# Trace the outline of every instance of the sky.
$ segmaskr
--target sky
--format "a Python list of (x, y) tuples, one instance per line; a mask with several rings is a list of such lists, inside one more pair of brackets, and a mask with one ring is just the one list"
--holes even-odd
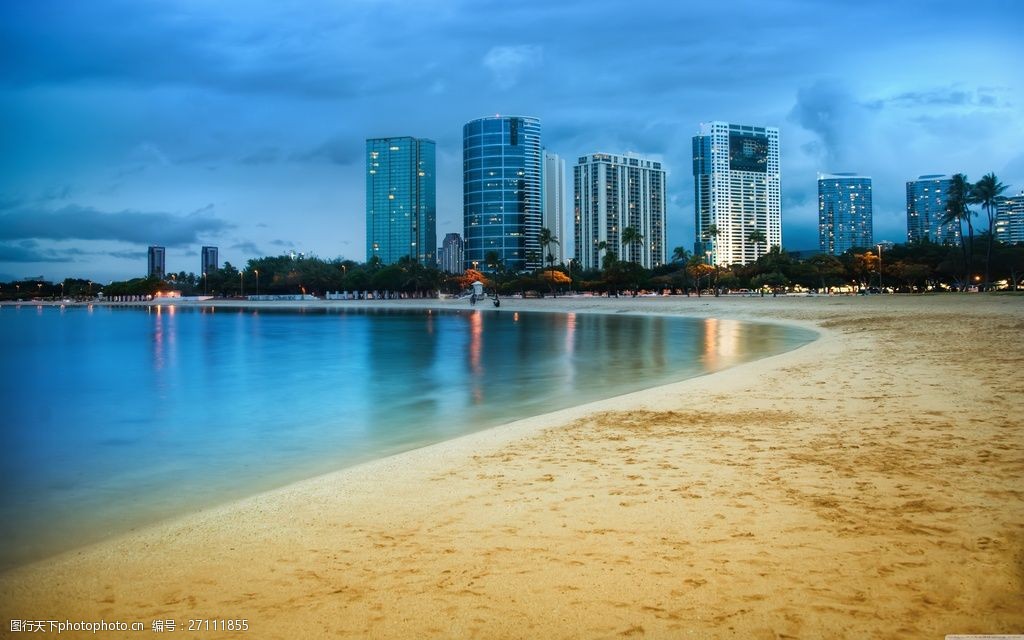
[(727, 3), (631, 0), (545, 1), (231, 0), (8, 0), (0, 8), (0, 279), (85, 277), (101, 282), (145, 275), (147, 245), (165, 245), (168, 271), (199, 272), (201, 245), (218, 245), (221, 259), (237, 266), (254, 257), (296, 252), (364, 261), (364, 139), (408, 134), (437, 142), (437, 235), (462, 231), (461, 133), (464, 122), (496, 113), (540, 117), (543, 146), (567, 159), (567, 205), (571, 205), (571, 168), (581, 154), (634, 152), (660, 159), (668, 170), (668, 246), (692, 247), (694, 220), (691, 140), (702, 122), (721, 121), (780, 128), (783, 246), (797, 250), (817, 247), (817, 173), (851, 171), (873, 177), (875, 241), (905, 239), (905, 182), (921, 174), (963, 172), (972, 180), (993, 171), (1012, 193), (1024, 191), (1024, 42), (1020, 28), (1024, 2), (1009, 0), (906, 2), (863, 0), (740, 0)]

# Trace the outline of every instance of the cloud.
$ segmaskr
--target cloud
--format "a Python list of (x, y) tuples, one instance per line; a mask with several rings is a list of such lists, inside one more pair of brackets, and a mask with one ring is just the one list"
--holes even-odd
[(115, 258), (129, 260), (140, 260), (148, 258), (148, 252), (144, 251), (111, 251), (106, 254)]
[[(825, 158), (831, 166), (842, 166), (848, 159), (851, 145), (864, 133), (865, 117), (864, 108), (855, 97), (836, 81), (828, 80), (820, 80), (809, 86), (798, 90), (796, 103), (788, 115), (789, 120), (816, 134), (820, 139)], [(805, 145), (805, 150), (810, 151), (814, 150), (814, 145)]]
[(866, 106), (873, 108), (883, 108), (888, 106), (901, 107), (939, 107), (943, 106), (956, 107), (970, 106), (995, 107), (999, 104), (995, 93), (997, 89), (992, 87), (978, 88), (976, 91), (948, 87), (906, 92), (868, 102)]
[(128, 210), (110, 213), (100, 211), (90, 207), (71, 205), (55, 210), (46, 210), (22, 208), (0, 212), (0, 240), (17, 240), (30, 238), (56, 240), (111, 240), (142, 244), (155, 244), (174, 247), (199, 243), (201, 235), (218, 233), (236, 226), (211, 215), (209, 207), (192, 214), (184, 216), (160, 212), (144, 212)]
[(484, 56), (482, 63), (491, 73), (495, 85), (502, 90), (510, 89), (518, 83), (522, 73), (531, 67), (539, 65), (543, 58), (543, 48), (538, 45), (518, 45), (514, 46), (494, 46)]
[(301, 162), (327, 162), (340, 165), (347, 165), (355, 163), (360, 159), (363, 148), (363, 141), (352, 136), (347, 136), (339, 134), (327, 140), (321, 144), (305, 151), (293, 153), (289, 159)]
[(276, 163), (280, 160), (281, 156), (280, 148), (274, 147), (262, 147), (241, 158), (239, 162), (245, 165), (260, 165)]
[(69, 262), (73, 260), (72, 255), (64, 254), (52, 249), (41, 249), (23, 246), (22, 244), (16, 244), (0, 243), (0, 263), (24, 263), (47, 262)]
[(250, 241), (241, 241), (230, 246), (231, 249), (236, 249), (253, 256), (261, 256), (265, 254), (256, 244)]

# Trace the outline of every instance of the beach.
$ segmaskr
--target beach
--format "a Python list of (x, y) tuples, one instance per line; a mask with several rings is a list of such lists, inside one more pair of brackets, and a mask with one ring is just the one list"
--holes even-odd
[[(686, 315), (714, 322), (730, 319), (791, 323), (820, 330), (820, 339), (797, 350), (692, 379), (539, 416), (308, 480), (162, 523), (0, 574), (4, 637), (15, 637), (8, 620), (143, 621), (146, 632), (63, 633), (61, 637), (129, 638), (149, 634), (153, 620), (173, 619), (182, 637), (562, 638), (641, 637), (862, 638), (934, 638), (953, 633), (1024, 633), (1024, 344), (1024, 295), (932, 295), (927, 296), (586, 298), (502, 301), (501, 314), (523, 310)], [(191, 620), (243, 620), (248, 631), (187, 631)], [(464, 301), (393, 301), (370, 304), (469, 308)]]

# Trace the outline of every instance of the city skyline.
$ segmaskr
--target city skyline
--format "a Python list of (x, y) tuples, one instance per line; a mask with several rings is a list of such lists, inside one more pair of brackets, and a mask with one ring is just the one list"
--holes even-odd
[[(973, 181), (992, 171), (1016, 193), (1024, 186), (1024, 92), (1013, 68), (1023, 49), (1010, 17), (1020, 11), (1013, 3), (988, 0), (951, 22), (957, 4), (936, 2), (929, 9), (873, 3), (822, 5), (807, 2), (741, 3), (747, 46), (722, 48), (714, 7), (643, 4), (626, 17), (610, 2), (505, 5), (452, 3), (317, 4), (293, 9), (268, 3), (181, 6), (168, 1), (145, 6), (106, 0), (77, 6), (51, 2), (7, 4), (0, 8), (0, 28), (10, 54), (0, 85), (6, 124), (0, 176), (0, 280), (39, 275), (57, 279), (72, 274), (102, 281), (137, 276), (148, 245), (166, 246), (168, 265), (196, 265), (201, 245), (220, 246), (220, 259), (238, 265), (253, 257), (294, 252), (365, 260), (364, 184), (361, 159), (365, 138), (408, 132), (437, 141), (437, 235), (462, 231), (461, 124), (486, 113), (531, 113), (544, 123), (544, 147), (570, 161), (595, 149), (630, 151), (660, 160), (668, 173), (668, 247), (692, 247), (694, 231), (690, 140), (708, 120), (757, 123), (780, 128), (783, 247), (805, 250), (817, 246), (816, 174), (855, 167), (874, 178), (875, 240), (901, 240), (906, 234), (905, 183), (919, 175), (963, 172)], [(643, 47), (590, 47), (596, 35), (642, 35)], [(827, 46), (853, 28), (873, 36), (841, 47)], [(377, 24), (388, 24), (393, 36), (385, 44), (375, 36)]]

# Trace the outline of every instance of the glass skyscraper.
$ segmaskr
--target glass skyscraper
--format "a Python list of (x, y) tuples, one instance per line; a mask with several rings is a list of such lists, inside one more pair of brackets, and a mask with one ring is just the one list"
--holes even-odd
[(165, 258), (166, 248), (162, 246), (148, 246), (148, 263), (147, 276), (163, 279), (166, 275)]
[(471, 121), (464, 126), (464, 251), (465, 267), (490, 270), (485, 257), (494, 250), (506, 269), (513, 271), (531, 270), (542, 266), (542, 258), (538, 238), (542, 223), (542, 154), (540, 121), (534, 117), (494, 116)]
[[(732, 124), (723, 121), (701, 124), (700, 134), (693, 138), (693, 172), (695, 183), (695, 253), (708, 256), (710, 262), (717, 265), (747, 264), (755, 261), (771, 247), (781, 245), (781, 212), (779, 142), (779, 130), (775, 128)], [(754, 242), (748, 238), (753, 231), (760, 231), (765, 237), (764, 241)]]
[(212, 246), (203, 246), (201, 254), (201, 273), (206, 274), (211, 274), (219, 269), (218, 247)]
[[(562, 264), (565, 260), (565, 247), (568, 241), (565, 232), (565, 161), (556, 154), (549, 152), (545, 150), (543, 166), (543, 218), (542, 227), (548, 229), (557, 240), (557, 244), (550, 245), (545, 253), (551, 255), (554, 260), (553, 264)], [(543, 258), (546, 264), (547, 254)]]
[(870, 177), (862, 176), (852, 173), (838, 173), (834, 174), (819, 174), (818, 181), (819, 221), (819, 249), (825, 254), (840, 255), (855, 247), (870, 247), (873, 243), (872, 181)]
[(408, 137), (391, 137), (366, 139), (366, 259), (379, 258), (383, 264), (392, 264), (407, 256), (421, 264), (432, 267), (436, 266), (436, 200), (435, 143), (431, 140)]
[(937, 244), (952, 245), (960, 245), (960, 231), (958, 223), (942, 224), (942, 220), (946, 213), (946, 205), (952, 176), (939, 174), (921, 175), (917, 180), (906, 182), (907, 210), (907, 242), (919, 242), (927, 240)]

